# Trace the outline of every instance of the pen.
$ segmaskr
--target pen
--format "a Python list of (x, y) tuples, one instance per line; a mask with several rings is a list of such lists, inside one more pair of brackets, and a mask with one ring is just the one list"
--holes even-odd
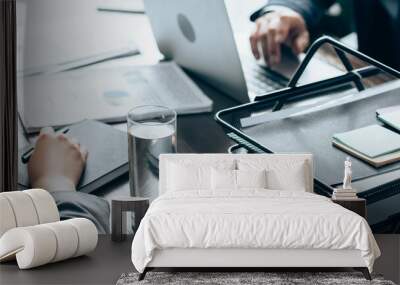
[[(32, 147), (30, 148), (22, 154), (21, 159), (21, 160), (24, 164), (28, 163), (29, 160), (34, 150), (34, 147)], [(70, 129), (68, 128), (67, 128), (62, 131), (62, 134), (64, 134), (68, 133)]]
[(123, 13), (140, 14), (145, 14), (145, 11), (143, 10), (135, 10), (121, 9), (115, 8), (117, 9), (109, 8), (105, 8), (99, 7), (96, 9), (100, 12), (110, 12)]

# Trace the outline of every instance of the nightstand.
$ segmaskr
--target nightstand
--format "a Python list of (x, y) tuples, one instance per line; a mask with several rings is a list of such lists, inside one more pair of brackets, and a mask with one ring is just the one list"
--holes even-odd
[(358, 214), (364, 218), (366, 219), (367, 217), (366, 204), (366, 200), (362, 198), (358, 198), (350, 200), (340, 199), (332, 199), (333, 202), (340, 205), (345, 208)]

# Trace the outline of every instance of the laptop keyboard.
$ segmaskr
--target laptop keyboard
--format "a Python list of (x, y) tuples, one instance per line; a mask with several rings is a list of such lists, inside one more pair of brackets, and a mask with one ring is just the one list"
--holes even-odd
[(281, 76), (270, 71), (266, 68), (264, 68), (259, 65), (252, 60), (242, 60), (243, 70), (247, 86), (249, 93), (255, 96), (265, 94), (282, 88), (286, 86), (287, 80)]

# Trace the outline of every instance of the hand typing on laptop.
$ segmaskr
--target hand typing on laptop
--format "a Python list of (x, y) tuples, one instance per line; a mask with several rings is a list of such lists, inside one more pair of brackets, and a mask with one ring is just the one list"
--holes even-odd
[(281, 60), (281, 45), (284, 44), (290, 47), (294, 54), (299, 54), (305, 50), (309, 43), (309, 33), (307, 29), (306, 24), (302, 16), (296, 12), (286, 7), (278, 7), (273, 11), (268, 12), (256, 20), (256, 26), (255, 30), (250, 37), (250, 41), (252, 52), (255, 58), (259, 60), (262, 56), (268, 65), (278, 64)]
[[(357, 36), (357, 42), (352, 41), (351, 45), (357, 45), (359, 51), (396, 69), (400, 69), (400, 57), (398, 52), (400, 45), (398, 39), (400, 35), (399, 23), (400, 19), (400, 0), (389, 1), (385, 0), (365, 1), (344, 1), (326, 0), (322, 1), (310, 0), (269, 0), (265, 5), (251, 15), (250, 19), (256, 22), (256, 28), (250, 39), (253, 54), (257, 58), (264, 57), (268, 63), (277, 63), (282, 58), (279, 47), (284, 44), (290, 47), (295, 54), (304, 51), (311, 39), (316, 39), (321, 33), (339, 37), (344, 36), (336, 28), (347, 29), (346, 33), (355, 32)], [(355, 28), (344, 28), (348, 25)]]

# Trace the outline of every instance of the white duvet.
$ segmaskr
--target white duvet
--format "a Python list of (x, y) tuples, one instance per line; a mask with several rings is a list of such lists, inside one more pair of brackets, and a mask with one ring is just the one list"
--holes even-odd
[(369, 226), (365, 219), (354, 213), (334, 203), (328, 198), (310, 193), (295, 191), (257, 190), (242, 190), (228, 193), (221, 193), (217, 196), (204, 193), (200, 195), (195, 191), (172, 192), (162, 195), (153, 202), (141, 223), (134, 238), (132, 246), (132, 261), (136, 269), (141, 273), (152, 258), (155, 249), (176, 248), (271, 248), (278, 249), (282, 248), (297, 249), (359, 249), (367, 267), (372, 271), (374, 260), (379, 257), (380, 252)]

